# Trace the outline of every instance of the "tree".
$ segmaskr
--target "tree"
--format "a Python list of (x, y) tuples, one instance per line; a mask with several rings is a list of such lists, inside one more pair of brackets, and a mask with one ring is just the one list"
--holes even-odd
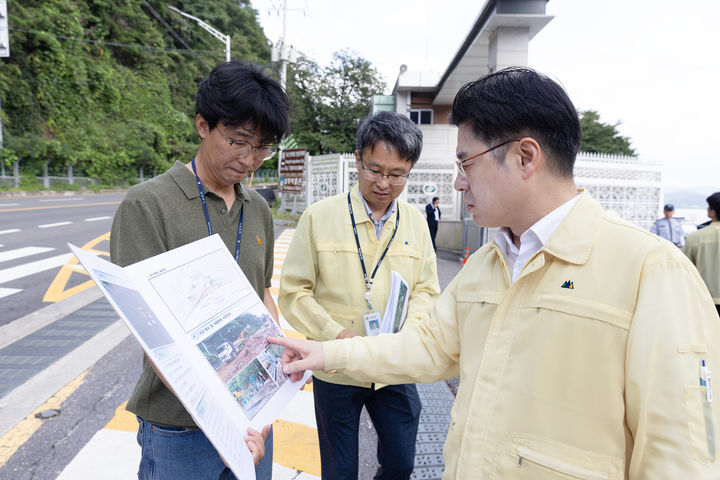
[(296, 64), (289, 69), (288, 82), (288, 92), (291, 98), (293, 109), (291, 113), (291, 129), (299, 144), (307, 148), (311, 154), (338, 153), (352, 152), (355, 148), (355, 134), (359, 121), (370, 113), (372, 96), (383, 91), (384, 81), (378, 72), (369, 61), (348, 50), (343, 50), (333, 54), (333, 58), (330, 64), (323, 68), (307, 57), (301, 56)]
[[(213, 66), (225, 60), (222, 44), (196, 24), (168, 10), (167, 5), (173, 5), (204, 20), (232, 37), (232, 57), (262, 64), (269, 62), (270, 48), (249, 0), (216, 0), (212, 2), (197, 0), (10, 0), (8, 7), (12, 55), (0, 63), (0, 88), (6, 152), (0, 153), (0, 161), (19, 159), (23, 174), (40, 174), (43, 164), (48, 164), (50, 174), (62, 173), (69, 164), (74, 166), (76, 175), (86, 175), (112, 182), (137, 176), (137, 169), (162, 172), (176, 160), (188, 161), (196, 149), (197, 138), (194, 126), (194, 99), (198, 84)], [(189, 54), (184, 45), (173, 37), (166, 25), (170, 25), (204, 62)], [(153, 12), (165, 20), (159, 21)]]
[(580, 112), (580, 120), (582, 135), (580, 150), (584, 152), (635, 156), (636, 152), (631, 146), (629, 137), (621, 136), (617, 129), (621, 122), (611, 125), (600, 122), (598, 111), (589, 110)]

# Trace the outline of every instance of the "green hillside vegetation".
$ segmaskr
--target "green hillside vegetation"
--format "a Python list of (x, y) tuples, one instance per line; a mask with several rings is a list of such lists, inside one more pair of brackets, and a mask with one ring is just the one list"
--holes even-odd
[[(186, 161), (194, 153), (198, 139), (194, 129), (194, 96), (198, 83), (214, 65), (225, 60), (224, 45), (195, 23), (166, 8), (171, 5), (198, 17), (232, 37), (232, 57), (266, 65), (270, 60), (269, 43), (248, 0), (187, 1), (139, 0), (8, 0), (11, 57), (0, 60), (0, 91), (5, 148), (0, 152), (7, 165), (19, 158), (22, 174), (39, 176), (46, 161), (51, 175), (63, 174), (71, 164), (76, 175), (84, 175), (112, 183), (136, 177), (140, 166), (149, 174), (165, 171), (176, 159)], [(153, 9), (196, 54), (191, 53), (154, 14)]]

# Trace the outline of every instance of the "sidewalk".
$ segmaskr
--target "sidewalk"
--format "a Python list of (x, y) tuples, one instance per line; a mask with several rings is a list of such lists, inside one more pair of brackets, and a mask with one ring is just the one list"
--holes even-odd
[[(83, 295), (51, 306), (3, 328), (0, 334), (0, 397), (0, 467), (13, 455), (13, 439), (23, 441), (23, 425), (39, 407), (50, 408), (46, 402), (54, 393), (59, 408), (63, 399), (62, 386), (83, 382), (82, 373), (128, 336), (128, 332), (95, 288)], [(93, 436), (64, 468), (57, 479), (68, 480), (89, 478), (122, 479), (136, 478), (140, 451), (135, 439), (137, 421), (121, 403), (115, 410), (115, 416)], [(320, 467), (311, 387), (299, 392), (274, 425), (274, 479), (319, 479)], [(455, 398), (445, 382), (417, 385), (423, 407), (417, 441), (416, 468), (412, 478), (439, 479), (442, 471), (442, 448), (449, 423), (449, 411)], [(294, 229), (287, 227), (276, 241), (274, 271), (271, 293), (277, 298), (280, 270)], [(438, 258), (438, 270), (441, 286), (445, 287), (461, 268), (455, 256), (441, 253)], [(375, 454), (373, 445), (362, 452), (360, 478), (374, 474)], [(282, 318), (281, 325), (285, 335), (300, 337)], [(42, 348), (42, 355), (32, 355), (38, 350)]]

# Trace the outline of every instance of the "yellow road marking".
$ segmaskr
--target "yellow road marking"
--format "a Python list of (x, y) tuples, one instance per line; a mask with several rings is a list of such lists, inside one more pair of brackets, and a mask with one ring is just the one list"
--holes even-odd
[[(94, 286), (94, 281), (90, 279), (69, 289), (65, 289), (71, 276), (75, 273), (89, 276), (79, 264), (78, 259), (73, 255), (64, 266), (60, 270), (49, 286), (43, 298), (43, 302), (55, 302), (60, 301)], [(109, 241), (110, 235), (110, 231), (92, 240), (81, 247), (81, 249), (101, 255), (109, 257), (109, 252), (94, 249), (94, 247), (103, 241)]]
[(132, 432), (137, 432), (138, 428), (138, 423), (136, 415), (126, 410), (127, 401), (126, 401), (116, 408), (114, 417), (106, 424), (104, 428), (114, 430)]
[(83, 204), (63, 205), (58, 205), (38, 207), (27, 207), (11, 209), (6, 209), (0, 210), (0, 213), (12, 212), (25, 211), (42, 210), (49, 209), (70, 208), (79, 207), (98, 206), (105, 205), (116, 205), (120, 203), (120, 200), (115, 202), (104, 202)]
[(21, 421), (7, 433), (0, 438), (0, 466), (4, 465), (8, 460), (17, 450), (21, 446), (39, 429), (44, 421), (35, 417), (35, 414), (46, 410), (59, 408), (62, 404), (83, 382), (88, 372), (87, 370), (63, 387), (52, 397), (47, 402)]
[(302, 471), (313, 475), (320, 476), (320, 457), (317, 430), (307, 426), (282, 420), (276, 420), (273, 424), (274, 445), (273, 452), (273, 462), (293, 469)]

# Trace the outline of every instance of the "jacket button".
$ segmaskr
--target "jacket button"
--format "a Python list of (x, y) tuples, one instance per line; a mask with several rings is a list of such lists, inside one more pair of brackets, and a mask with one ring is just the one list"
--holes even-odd
[(222, 208), (220, 212), (221, 214), (225, 214), (226, 212), (226, 208)]

